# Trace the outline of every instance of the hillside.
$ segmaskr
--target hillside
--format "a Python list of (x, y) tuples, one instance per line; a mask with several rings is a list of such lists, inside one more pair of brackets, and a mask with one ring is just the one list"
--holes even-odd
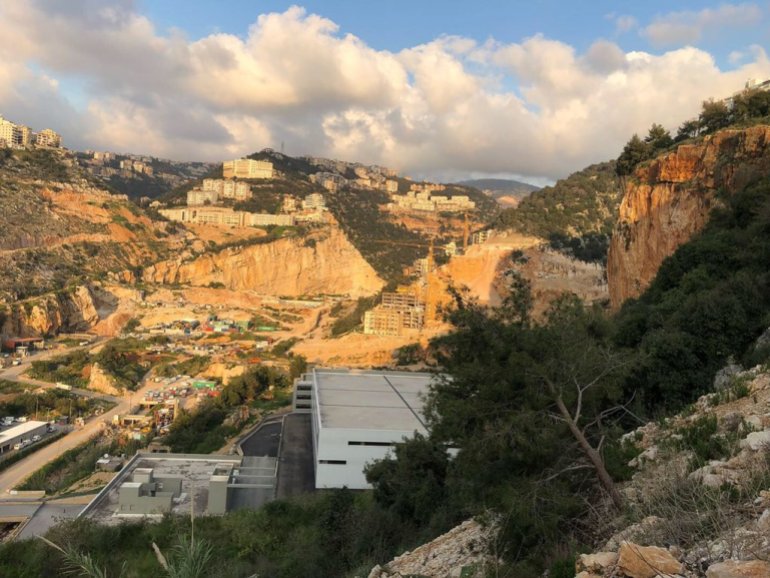
[[(383, 188), (384, 182), (389, 179), (397, 183), (399, 194), (408, 191), (415, 183), (384, 167), (366, 165), (359, 163), (312, 157), (293, 157), (268, 149), (251, 154), (248, 158), (271, 162), (276, 172), (274, 179), (249, 180), (254, 195), (253, 199), (234, 204), (236, 210), (276, 213), (280, 211), (282, 200), (288, 196), (301, 199), (312, 193), (322, 194), (333, 217), (355, 247), (382, 278), (388, 281), (399, 281), (403, 279), (403, 270), (427, 255), (430, 238), (434, 238), (437, 245), (453, 240), (458, 241), (462, 238), (462, 215), (413, 211), (398, 215), (388, 212), (387, 207), (391, 200)], [(480, 225), (487, 222), (497, 214), (497, 205), (491, 198), (475, 188), (457, 184), (447, 184), (438, 194), (450, 197), (464, 195), (476, 203), (477, 209), (468, 216), (471, 221)], [(172, 205), (183, 204), (186, 192), (196, 183), (191, 182), (164, 195), (161, 200)], [(335, 179), (337, 186), (327, 189), (317, 182), (317, 175)]]
[(107, 152), (79, 152), (74, 154), (74, 159), (81, 168), (104, 186), (115, 192), (125, 194), (131, 199), (137, 201), (143, 198), (155, 199), (163, 196), (176, 189), (181, 189), (187, 184), (196, 181), (212, 172), (216, 166), (209, 163), (190, 161), (176, 161), (144, 155), (111, 153)]
[(619, 219), (614, 229), (608, 262), (608, 276), (612, 305), (617, 308), (627, 299), (639, 296), (655, 276), (662, 262), (679, 246), (704, 227), (714, 207), (721, 205), (726, 197), (744, 189), (748, 185), (770, 175), (770, 125), (757, 125), (743, 129), (726, 129), (701, 138), (694, 142), (682, 144), (650, 161), (639, 165), (625, 181), (625, 194), (619, 210)]
[(541, 188), (524, 182), (511, 179), (490, 179), (476, 179), (461, 181), (457, 183), (458, 185), (475, 188), (480, 190), (485, 194), (496, 200), (503, 208), (516, 207), (520, 201), (531, 193)]
[(562, 250), (584, 260), (593, 261), (603, 261), (611, 232), (616, 220), (622, 193), (614, 168), (614, 161), (589, 166), (550, 186), (535, 191), (521, 201), (517, 207), (504, 210), (495, 222), (495, 228), (509, 229), (551, 240), (553, 248)]
[(133, 270), (168, 253), (178, 244), (179, 240), (169, 233), (167, 224), (153, 222), (123, 196), (113, 195), (98, 186), (93, 178), (74, 165), (64, 152), (53, 151), (17, 151), (0, 161), (0, 239), (0, 301), (12, 301), (61, 290), (91, 278), (103, 278), (107, 273)]

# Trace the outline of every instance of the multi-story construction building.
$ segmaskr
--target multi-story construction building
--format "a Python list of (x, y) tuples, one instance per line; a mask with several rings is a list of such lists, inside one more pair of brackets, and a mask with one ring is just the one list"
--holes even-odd
[(43, 129), (42, 131), (38, 132), (35, 138), (35, 142), (36, 146), (52, 148), (57, 148), (61, 146), (61, 135), (50, 129)]
[(230, 161), (223, 162), (223, 177), (228, 178), (259, 179), (270, 179), (274, 177), (274, 172), (272, 163), (268, 161), (259, 161), (251, 159), (238, 159)]
[(471, 244), (475, 245), (478, 244), (482, 244), (486, 242), (489, 238), (491, 234), (491, 230), (484, 230), (473, 233), (471, 236)]
[(425, 308), (423, 302), (416, 294), (407, 292), (383, 292), (381, 304), (364, 314), (364, 334), (390, 336), (402, 335), (405, 330), (417, 330), (423, 327), (425, 319)]

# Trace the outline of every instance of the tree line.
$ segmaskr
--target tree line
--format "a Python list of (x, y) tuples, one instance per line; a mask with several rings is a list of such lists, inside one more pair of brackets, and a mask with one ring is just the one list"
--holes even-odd
[(754, 121), (770, 115), (770, 91), (754, 88), (748, 88), (729, 99), (725, 100), (710, 99), (703, 102), (700, 114), (696, 119), (687, 120), (680, 125), (674, 138), (663, 126), (653, 123), (644, 139), (635, 133), (626, 144), (616, 163), (616, 174), (622, 177), (632, 174), (637, 165), (656, 156), (674, 144), (693, 138), (713, 133), (730, 126)]

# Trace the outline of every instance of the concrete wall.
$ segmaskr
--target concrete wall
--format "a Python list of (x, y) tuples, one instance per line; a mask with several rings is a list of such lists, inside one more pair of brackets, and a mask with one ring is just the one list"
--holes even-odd
[(391, 430), (340, 429), (321, 428), (318, 434), (318, 443), (314, 458), (316, 474), (316, 488), (340, 488), (345, 486), (351, 489), (367, 489), (371, 487), (366, 481), (363, 469), (367, 464), (383, 458), (393, 450), (393, 444), (402, 441), (404, 437), (412, 437), (415, 432)]

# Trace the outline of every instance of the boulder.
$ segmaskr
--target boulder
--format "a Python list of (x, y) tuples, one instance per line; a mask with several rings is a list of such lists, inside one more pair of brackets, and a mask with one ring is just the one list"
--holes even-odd
[(706, 572), (706, 578), (767, 578), (770, 574), (770, 562), (756, 560), (750, 561), (741, 561), (729, 560), (711, 565)]
[(716, 372), (713, 384), (716, 391), (723, 390), (729, 388), (732, 384), (734, 377), (744, 369), (741, 366), (733, 363), (728, 363), (728, 364)]
[(757, 522), (757, 528), (762, 532), (766, 533), (770, 533), (770, 509), (765, 509), (760, 517)]
[(620, 547), (618, 562), (618, 570), (630, 578), (654, 578), (659, 575), (678, 574), (683, 571), (683, 565), (673, 557), (669, 551), (663, 548), (652, 546), (641, 546), (631, 542), (623, 542)]
[(770, 430), (764, 430), (766, 431), (754, 432), (751, 433), (743, 440), (739, 444), (741, 448), (747, 448), (757, 452), (765, 447), (770, 447)]
[(597, 553), (580, 555), (576, 563), (576, 572), (586, 571), (589, 573), (594, 573), (603, 574), (607, 568), (615, 566), (618, 559), (618, 554), (614, 552), (599, 552)]
[(737, 432), (741, 425), (742, 425), (743, 417), (739, 412), (729, 412), (724, 415), (721, 420), (721, 424), (724, 429), (729, 432)]

